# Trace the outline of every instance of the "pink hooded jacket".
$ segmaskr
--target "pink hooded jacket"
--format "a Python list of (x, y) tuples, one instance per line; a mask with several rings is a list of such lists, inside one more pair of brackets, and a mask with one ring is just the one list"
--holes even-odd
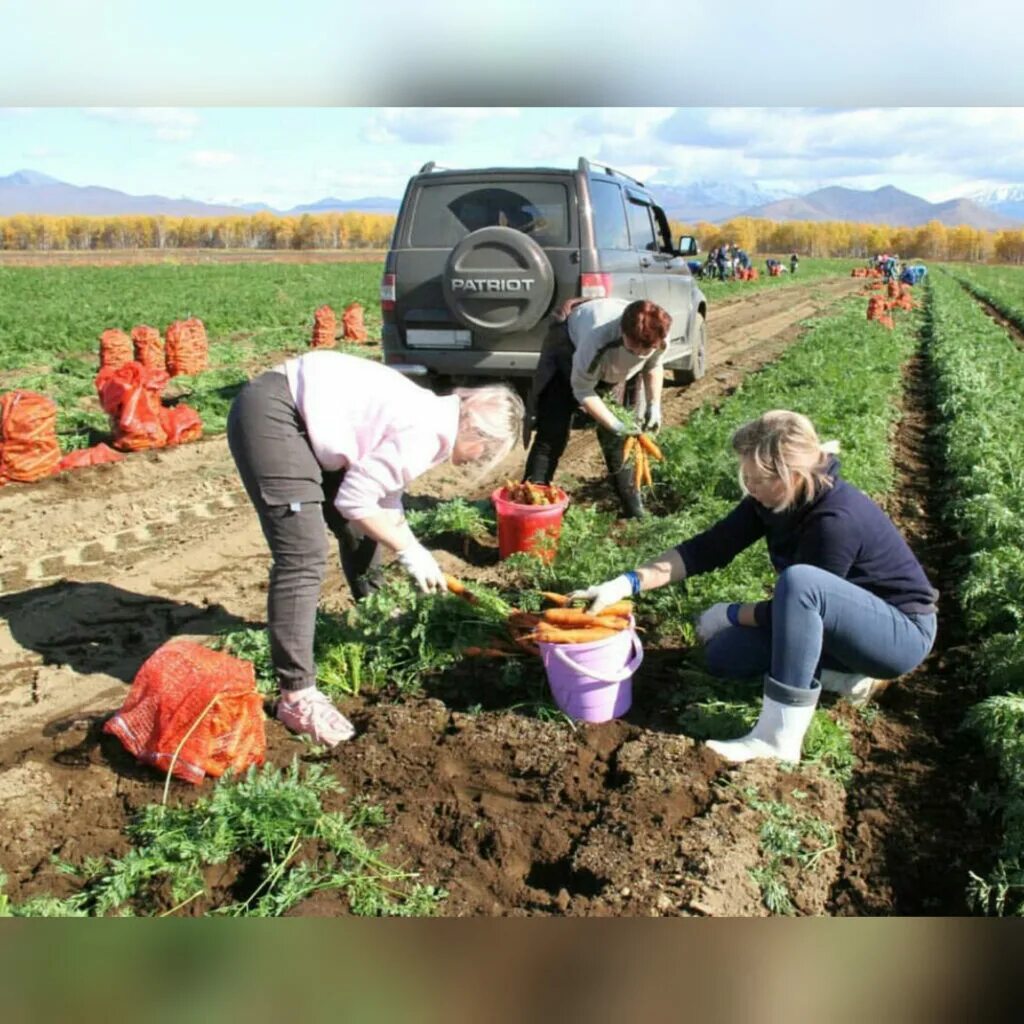
[(458, 396), (437, 396), (381, 363), (332, 351), (313, 351), (283, 363), (292, 397), (305, 424), (314, 455), (325, 470), (347, 469), (334, 504), (341, 515), (350, 520), (367, 518), (387, 509), (402, 509), (401, 496), (409, 482), (450, 458), (458, 429), (460, 404)]

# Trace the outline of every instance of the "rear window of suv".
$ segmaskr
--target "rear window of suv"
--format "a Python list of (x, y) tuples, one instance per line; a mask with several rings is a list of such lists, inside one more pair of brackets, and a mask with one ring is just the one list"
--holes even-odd
[(564, 184), (547, 181), (510, 181), (479, 187), (456, 183), (423, 184), (414, 207), (410, 243), (414, 247), (453, 247), (471, 232), (490, 226), (507, 226), (525, 233), (542, 246), (568, 245), (570, 239), (568, 190)]

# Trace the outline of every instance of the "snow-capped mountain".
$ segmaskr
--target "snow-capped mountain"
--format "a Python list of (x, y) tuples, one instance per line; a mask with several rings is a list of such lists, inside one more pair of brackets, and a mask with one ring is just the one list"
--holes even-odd
[(746, 184), (718, 181), (700, 181), (687, 185), (661, 185), (653, 182), (648, 184), (652, 193), (670, 218), (686, 222), (707, 221), (722, 221), (742, 213), (751, 208), (791, 197), (797, 193), (785, 190), (766, 188), (755, 182)]
[(1001, 214), (1018, 219), (1024, 220), (1024, 184), (998, 186), (991, 189), (977, 191), (968, 197), (978, 204)]

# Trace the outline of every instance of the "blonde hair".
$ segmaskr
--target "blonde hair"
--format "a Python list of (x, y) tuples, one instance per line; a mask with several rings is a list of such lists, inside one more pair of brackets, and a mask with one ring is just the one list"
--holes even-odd
[(522, 439), (525, 408), (523, 401), (516, 391), (507, 385), (488, 385), (475, 388), (457, 388), (453, 391), (460, 399), (459, 439), (481, 443), (482, 453), (473, 461), (480, 475), (488, 473), (507, 457)]
[[(831, 487), (833, 482), (827, 471), (829, 455), (839, 451), (838, 441), (822, 443), (810, 419), (802, 414), (786, 410), (771, 410), (737, 429), (732, 436), (732, 447), (741, 460), (750, 460), (763, 475), (777, 478), (785, 485), (787, 498), (772, 510), (780, 513), (800, 500), (808, 501), (820, 490)], [(740, 474), (740, 487), (746, 492), (741, 469)]]

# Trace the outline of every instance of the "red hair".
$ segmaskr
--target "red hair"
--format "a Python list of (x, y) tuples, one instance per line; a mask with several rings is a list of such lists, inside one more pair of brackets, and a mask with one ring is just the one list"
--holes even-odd
[(643, 348), (649, 350), (662, 347), (667, 338), (672, 319), (666, 310), (649, 300), (638, 300), (629, 304), (624, 311), (621, 320), (621, 330)]

